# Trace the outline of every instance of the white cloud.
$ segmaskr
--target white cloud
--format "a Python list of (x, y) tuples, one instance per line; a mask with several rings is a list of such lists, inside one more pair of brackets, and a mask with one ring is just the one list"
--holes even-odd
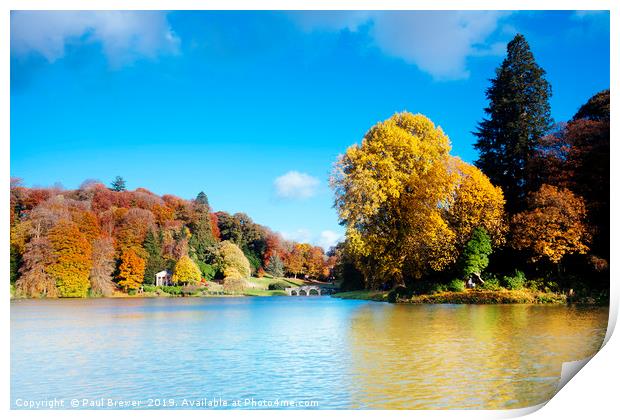
[(430, 74), (436, 79), (460, 79), (468, 77), (467, 58), (473, 56), (502, 54), (504, 49), (498, 48), (501, 44), (494, 43), (487, 45), (488, 39), (498, 28), (501, 19), (510, 13), (499, 11), (426, 11), (404, 12), (389, 11), (357, 12), (322, 12), (298, 13), (292, 15), (303, 30), (347, 30), (356, 31), (368, 24), (368, 32), (375, 46), (388, 55), (400, 58), (409, 63), (414, 64), (421, 70)]
[(317, 245), (321, 246), (326, 251), (327, 251), (338, 243), (342, 240), (342, 235), (333, 231), (329, 230), (325, 230), (320, 233), (319, 240), (318, 238)]
[(282, 237), (287, 240), (302, 243), (312, 243), (312, 235), (310, 231), (306, 229), (298, 229), (292, 232), (282, 232)]
[(592, 17), (609, 16), (609, 11), (603, 10), (577, 10), (573, 13), (573, 17), (579, 19), (587, 18)]
[(300, 243), (307, 243), (322, 247), (327, 252), (330, 248), (334, 246), (343, 239), (343, 235), (330, 230), (324, 230), (317, 236), (307, 229), (302, 228), (291, 232), (282, 232), (281, 234), (284, 239), (294, 241)]
[(294, 171), (290, 171), (285, 174), (275, 179), (274, 184), (276, 190), (276, 194), (280, 197), (284, 198), (299, 199), (304, 199), (312, 197), (316, 192), (316, 190), (320, 182), (318, 179), (307, 174)]
[(35, 52), (46, 58), (51, 63), (64, 56), (66, 44), (100, 43), (107, 58), (112, 66), (118, 66), (132, 62), (141, 57), (153, 58), (160, 54), (177, 53), (180, 40), (170, 28), (165, 13), (154, 11), (14, 11), (11, 15), (11, 50), (14, 54), (25, 55)]

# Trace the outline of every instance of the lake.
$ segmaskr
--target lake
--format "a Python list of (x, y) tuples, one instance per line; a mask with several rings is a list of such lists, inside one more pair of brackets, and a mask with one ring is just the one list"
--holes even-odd
[(245, 297), (241, 298), (205, 298), (21, 300), (11, 301), (11, 408), (34, 407), (36, 401), (58, 399), (66, 409), (74, 398), (76, 408), (298, 408), (341, 409), (348, 408), (393, 409), (520, 408), (544, 402), (553, 395), (560, 376), (562, 362), (585, 358), (597, 352), (605, 335), (609, 308), (532, 305), (402, 305), (321, 297)]

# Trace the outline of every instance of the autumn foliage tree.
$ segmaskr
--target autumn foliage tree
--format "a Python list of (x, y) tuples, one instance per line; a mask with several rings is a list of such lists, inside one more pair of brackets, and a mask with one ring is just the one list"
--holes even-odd
[(37, 233), (27, 244), (23, 256), (23, 264), (20, 268), (20, 276), (17, 280), (15, 285), (18, 293), (30, 297), (58, 297), (59, 293), (54, 278), (47, 272), (48, 268), (52, 263), (54, 258), (52, 254), (50, 242), (44, 237)]
[(108, 237), (99, 237), (93, 241), (92, 248), (92, 266), (90, 272), (90, 285), (92, 292), (96, 295), (111, 296), (116, 287), (113, 281), (113, 274), (115, 267), (115, 252), (112, 238)]
[(228, 241), (222, 241), (219, 247), (218, 256), (218, 264), (225, 278), (244, 279), (249, 277), (251, 272), (249, 262), (247, 258), (241, 250), (235, 243)]
[(126, 291), (138, 289), (142, 285), (145, 267), (145, 260), (138, 255), (132, 248), (124, 250), (121, 256), (121, 262), (118, 271), (117, 277), (119, 286), (120, 286)]
[(201, 278), (201, 273), (199, 268), (193, 260), (188, 256), (182, 256), (176, 263), (174, 272), (172, 278), (172, 282), (176, 284), (195, 284), (199, 282)]
[(476, 227), (483, 226), (493, 232), (498, 244), (503, 241), (503, 195), (480, 171), (450, 156), (450, 143), (448, 137), (425, 116), (404, 112), (374, 126), (365, 136), (361, 145), (352, 145), (336, 164), (331, 181), (336, 196), (335, 204), (342, 222), (347, 228), (347, 249), (364, 275), (367, 286), (374, 287), (392, 281), (396, 284), (403, 284), (408, 279), (417, 279), (432, 271), (439, 271), (456, 262), (462, 244)]
[(91, 246), (84, 234), (79, 231), (78, 227), (74, 222), (67, 220), (62, 220), (55, 225), (48, 233), (48, 238), (54, 258), (54, 262), (47, 267), (47, 273), (55, 280), (59, 293), (61, 297), (85, 297), (90, 286), (89, 275), (92, 264), (91, 257)]
[(584, 200), (567, 189), (562, 189), (544, 184), (538, 191), (530, 194), (528, 201), (528, 209), (514, 216), (513, 222), (514, 226), (513, 246), (518, 249), (530, 251), (533, 261), (544, 259), (558, 265), (567, 254), (585, 254), (588, 250), (587, 242), (589, 235), (585, 224), (586, 210)]

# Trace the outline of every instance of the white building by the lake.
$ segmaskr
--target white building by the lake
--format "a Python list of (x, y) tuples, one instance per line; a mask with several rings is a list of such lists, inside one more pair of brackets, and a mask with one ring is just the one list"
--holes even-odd
[(171, 285), (171, 281), (172, 273), (166, 269), (155, 274), (155, 285), (158, 286), (167, 286)]

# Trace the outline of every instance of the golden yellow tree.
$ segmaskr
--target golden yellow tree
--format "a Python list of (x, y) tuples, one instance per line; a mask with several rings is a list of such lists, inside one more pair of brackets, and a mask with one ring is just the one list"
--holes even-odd
[(438, 268), (453, 260), (451, 246), (443, 246), (444, 240), (451, 240), (444, 235), (447, 227), (440, 215), (440, 205), (446, 198), (453, 182), (453, 175), (448, 170), (446, 163), (449, 156), (450, 145), (448, 137), (426, 117), (405, 112), (397, 114), (371, 128), (360, 145), (351, 146), (335, 165), (331, 181), (336, 197), (335, 203), (341, 219), (347, 226), (348, 246), (371, 287), (391, 278), (397, 283), (403, 283), (405, 265), (412, 276), (418, 277), (435, 262)]
[(142, 285), (145, 267), (145, 260), (138, 255), (133, 249), (130, 248), (123, 251), (121, 257), (121, 263), (119, 267), (119, 272), (117, 276), (119, 286), (121, 286), (126, 291), (138, 289)]
[(584, 200), (567, 189), (560, 189), (543, 183), (541, 188), (528, 197), (528, 210), (515, 215), (513, 219), (514, 231), (513, 246), (517, 249), (532, 251), (533, 262), (545, 258), (555, 264), (559, 264), (564, 256), (570, 254), (585, 254), (589, 249), (586, 243), (590, 237), (585, 223), (586, 211)]
[(453, 193), (446, 214), (447, 220), (455, 234), (455, 238), (459, 247), (463, 246), (471, 237), (474, 229), (482, 226), (490, 237), (494, 246), (504, 245), (507, 228), (504, 209), (505, 201), (501, 188), (492, 185), (488, 177), (477, 168), (464, 162), (458, 158), (452, 158), (450, 164), (452, 169), (457, 175)]
[(195, 284), (199, 282), (201, 278), (201, 273), (199, 268), (195, 262), (188, 256), (184, 255), (176, 263), (174, 272), (172, 278), (172, 282), (176, 284), (182, 283), (187, 284)]
[(480, 171), (451, 156), (449, 138), (425, 116), (405, 112), (397, 114), (371, 128), (360, 145), (351, 145), (336, 164), (330, 181), (336, 197), (335, 204), (341, 220), (347, 227), (346, 251), (355, 258), (355, 263), (365, 276), (367, 286), (374, 287), (391, 280), (396, 284), (403, 284), (406, 278), (416, 279), (433, 270), (441, 270), (456, 262), (461, 247), (466, 243), (475, 227), (482, 226), (492, 232), (498, 245), (503, 239), (503, 198), (500, 190), (492, 186)]
[(241, 249), (235, 244), (229, 241), (221, 241), (218, 254), (219, 264), (225, 278), (243, 279), (249, 277), (251, 273), (250, 265), (248, 260)]
[(54, 262), (47, 266), (46, 271), (55, 281), (57, 287), (61, 297), (85, 297), (90, 286), (89, 277), (90, 269), (92, 265), (91, 256), (91, 246), (89, 242), (79, 230), (77, 225), (73, 222), (68, 220), (60, 220), (48, 233), (48, 238), (54, 257)]
[(295, 279), (299, 274), (303, 274), (304, 270), (304, 260), (305, 262), (304, 253), (310, 248), (310, 244), (295, 244), (292, 250), (288, 255), (286, 259), (286, 267), (287, 271), (293, 274)]

